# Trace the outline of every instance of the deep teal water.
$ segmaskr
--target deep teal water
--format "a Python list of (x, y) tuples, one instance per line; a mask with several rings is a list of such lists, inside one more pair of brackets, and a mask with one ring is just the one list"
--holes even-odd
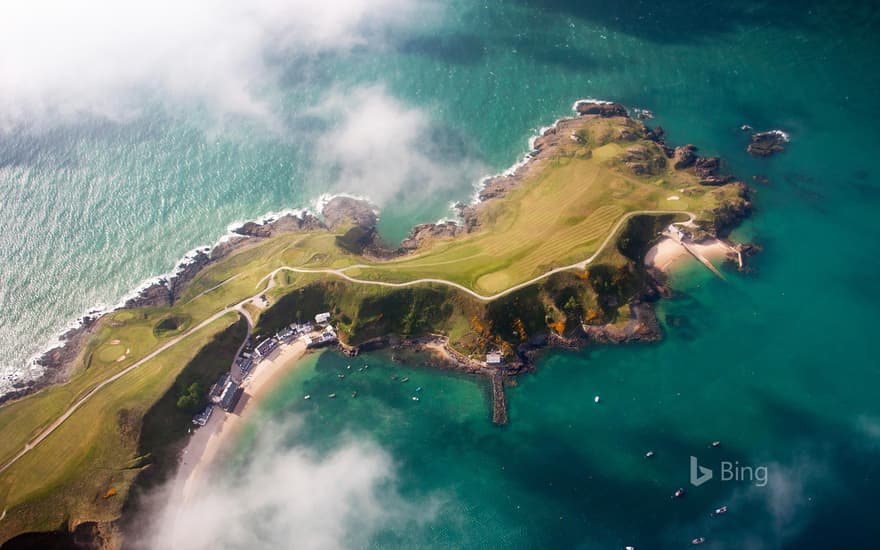
[[(431, 525), (380, 532), (364, 546), (505, 547), (661, 548), (685, 546), (692, 537), (707, 536), (709, 548), (802, 548), (875, 547), (880, 539), (870, 508), (879, 483), (880, 410), (874, 322), (878, 309), (876, 284), (880, 254), (874, 213), (880, 200), (880, 182), (875, 153), (880, 75), (876, 68), (878, 9), (868, 2), (491, 2), (450, 4), (439, 19), (418, 20), (389, 39), (392, 46), (285, 62), (283, 131), (279, 136), (248, 125), (204, 132), (198, 113), (161, 111), (124, 124), (91, 121), (42, 133), (0, 136), (0, 194), (4, 230), (0, 235), (0, 364), (15, 369), (71, 319), (96, 303), (112, 304), (143, 279), (169, 270), (185, 251), (218, 238), (232, 221), (307, 203), (329, 186), (315, 175), (313, 142), (322, 130), (306, 113), (328, 90), (380, 84), (391, 98), (427, 114), (433, 155), (447, 163), (466, 166), (459, 181), (423, 197), (416, 182), (384, 205), (382, 227), (389, 239), (399, 239), (411, 224), (446, 216), (449, 201), (469, 198), (474, 181), (517, 160), (534, 130), (568, 114), (573, 100), (592, 95), (654, 110), (671, 143), (695, 142), (706, 154), (721, 154), (733, 172), (756, 186), (756, 214), (738, 234), (765, 247), (749, 274), (730, 273), (725, 284), (696, 269), (684, 270), (673, 281), (679, 295), (660, 306), (667, 338), (657, 345), (589, 349), (580, 354), (552, 353), (510, 393), (511, 425), (503, 430), (491, 426), (483, 388), (474, 380), (414, 369), (427, 394), (417, 407), (384, 374), (394, 367), (378, 356), (356, 403), (339, 399), (314, 410), (301, 400), (304, 387), (333, 385), (341, 359), (323, 354), (315, 368), (300, 369), (278, 393), (266, 414), (303, 418), (303, 426), (289, 444), (329, 450), (348, 432), (374, 440), (394, 457), (400, 492), (413, 497), (439, 491), (453, 504)], [(712, 481), (673, 503), (668, 495), (687, 482), (688, 456), (769, 466), (768, 487)], [(748, 158), (744, 122), (758, 129), (782, 128), (793, 135), (788, 152), (769, 160)], [(726, 502), (732, 509), (726, 517), (710, 520), (707, 512)], [(769, 186), (750, 181), (756, 173), (768, 176)], [(654, 461), (641, 458), (647, 448), (658, 451)], [(724, 441), (721, 449), (706, 449), (715, 438)]]

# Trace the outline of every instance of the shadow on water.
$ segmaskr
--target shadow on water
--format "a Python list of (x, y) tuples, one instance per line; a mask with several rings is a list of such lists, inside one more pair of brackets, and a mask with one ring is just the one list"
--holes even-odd
[[(543, 541), (551, 540), (567, 546), (592, 534), (617, 538), (617, 543), (664, 547), (684, 546), (693, 537), (706, 536), (708, 548), (798, 548), (869, 547), (880, 535), (870, 504), (880, 486), (878, 459), (880, 455), (880, 418), (876, 416), (873, 431), (824, 419), (809, 411), (764, 392), (758, 396), (758, 406), (772, 426), (771, 431), (787, 442), (768, 450), (736, 448), (726, 444), (716, 449), (677, 435), (674, 427), (652, 425), (644, 430), (618, 434), (613, 442), (614, 448), (640, 456), (644, 449), (657, 449), (657, 455), (634, 468), (644, 471), (629, 477), (607, 475), (608, 465), (595, 463), (571, 438), (554, 437), (554, 432), (542, 430), (520, 435), (516, 443), (516, 460), (507, 464), (506, 477), (543, 509), (531, 510), (530, 525), (537, 532), (553, 525), (552, 532), (545, 531)], [(693, 455), (709, 466), (723, 459), (744, 465), (768, 465), (768, 483), (763, 487), (744, 481), (720, 481), (717, 466), (714, 480), (698, 488), (688, 484), (689, 457)], [(486, 448), (487, 461), (510, 450), (499, 438), (499, 449)], [(723, 504), (731, 506), (729, 515), (712, 519), (710, 511)], [(685, 487), (686, 496), (678, 500), (669, 496), (678, 487)], [(836, 434), (833, 438), (816, 439), (816, 434)]]
[(401, 54), (416, 55), (435, 59), (446, 64), (473, 65), (480, 63), (490, 56), (496, 57), (502, 50), (511, 51), (530, 59), (540, 66), (556, 66), (573, 71), (594, 70), (600, 67), (600, 63), (595, 56), (564, 41), (554, 42), (541, 34), (522, 34), (513, 35), (499, 34), (492, 37), (491, 43), (478, 36), (469, 34), (433, 35), (425, 35), (410, 37), (402, 40), (397, 47)]
[(443, 35), (427, 34), (405, 38), (397, 46), (398, 51), (403, 54), (431, 57), (443, 62), (464, 65), (475, 64), (481, 61), (487, 53), (487, 46), (483, 39), (474, 34), (456, 33)]
[[(841, 421), (782, 399), (773, 388), (757, 390), (743, 401), (744, 413), (767, 419), (760, 436), (747, 449), (735, 443), (742, 435), (684, 433), (678, 423), (648, 418), (634, 427), (616, 426), (613, 432), (588, 433), (576, 407), (569, 409), (572, 424), (568, 428), (546, 410), (547, 417), (533, 417), (542, 410), (529, 405), (530, 417), (515, 418), (506, 430), (490, 426), (488, 415), (453, 415), (460, 393), (447, 394), (444, 401), (453, 405), (432, 406), (432, 396), (440, 397), (445, 383), (425, 377), (411, 366), (384, 364), (373, 356), (350, 360), (326, 354), (318, 362), (316, 373), (298, 390), (316, 397), (308, 403), (297, 394), (275, 413), (282, 417), (302, 415), (303, 422), (285, 439), (288, 445), (305, 445), (322, 454), (355, 437), (372, 440), (392, 455), (403, 498), (419, 501), (436, 494), (445, 503), (436, 521), (401, 531), (381, 531), (370, 543), (376, 547), (424, 546), (549, 547), (682, 547), (699, 535), (707, 538), (706, 548), (839, 548), (841, 542), (865, 548), (880, 535), (870, 505), (879, 486), (877, 460), (880, 456), (880, 411), (867, 411), (864, 417)], [(745, 481), (720, 481), (717, 468), (721, 460), (768, 467), (768, 485), (761, 487)], [(697, 488), (688, 483), (689, 456), (697, 456), (702, 464), (715, 468), (716, 479)], [(415, 384), (426, 384), (421, 405), (410, 400)], [(374, 365), (371, 376), (356, 376), (361, 360)], [(731, 510), (725, 517), (711, 518), (709, 512), (725, 503)], [(510, 400), (529, 400), (528, 393), (513, 391)], [(684, 499), (670, 498), (679, 486), (687, 489)], [(720, 448), (711, 448), (708, 441), (716, 436), (724, 442)], [(413, 377), (407, 384), (391, 379), (391, 375)], [(355, 387), (360, 394), (356, 400), (346, 396)], [(643, 456), (648, 449), (657, 451), (651, 460)], [(329, 401), (324, 396), (337, 391), (340, 397)], [(350, 373), (343, 382), (336, 375), (341, 372)], [(351, 361), (352, 372), (343, 366)]]
[(524, 5), (539, 10), (548, 10), (589, 21), (642, 39), (663, 43), (686, 43), (709, 39), (716, 36), (733, 32), (742, 26), (798, 27), (809, 23), (811, 7), (821, 5), (817, 0), (796, 3), (772, 2), (759, 3), (742, 1), (720, 2), (708, 2), (704, 0), (681, 0), (674, 2), (657, 2), (646, 0), (624, 2), (609, 0), (582, 2), (567, 0), (520, 0)]
[[(871, 548), (880, 538), (880, 525), (876, 521), (873, 503), (880, 488), (880, 414), (876, 411), (843, 422), (820, 416), (813, 411), (775, 397), (767, 390), (756, 391), (757, 399), (772, 430), (791, 442), (784, 451), (777, 450), (771, 459), (783, 465), (797, 465), (789, 470), (790, 477), (783, 480), (773, 491), (771, 503), (777, 529), (780, 519), (787, 519), (791, 530), (786, 538), (784, 548)], [(787, 451), (786, 457), (778, 455)]]

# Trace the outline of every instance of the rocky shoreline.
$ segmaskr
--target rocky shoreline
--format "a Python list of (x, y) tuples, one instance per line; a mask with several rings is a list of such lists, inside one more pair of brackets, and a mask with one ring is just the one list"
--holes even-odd
[[(346, 196), (333, 197), (322, 206), (320, 217), (308, 211), (290, 212), (262, 222), (249, 221), (236, 228), (212, 247), (202, 247), (189, 254), (171, 274), (157, 278), (112, 311), (152, 306), (170, 306), (176, 303), (185, 287), (201, 270), (239, 250), (281, 233), (334, 228), (352, 220), (355, 226), (336, 242), (351, 252), (375, 259), (386, 259), (411, 254), (432, 240), (451, 238), (474, 231), (480, 227), (480, 214), (489, 202), (505, 196), (536, 170), (542, 161), (552, 157), (556, 148), (565, 140), (572, 139), (580, 116), (630, 117), (626, 107), (617, 103), (597, 100), (579, 100), (572, 106), (577, 116), (560, 119), (530, 140), (530, 150), (522, 160), (503, 173), (483, 179), (473, 203), (454, 205), (459, 220), (417, 224), (397, 248), (392, 248), (383, 242), (376, 228), (377, 212), (367, 201)], [(82, 317), (80, 325), (61, 336), (59, 345), (43, 353), (35, 362), (43, 368), (42, 376), (0, 397), (0, 403), (32, 393), (48, 385), (64, 380), (82, 351), (85, 342), (99, 324), (101, 314)], [(646, 138), (656, 142), (676, 169), (693, 169), (703, 185), (718, 186), (732, 183), (738, 187), (743, 198), (749, 196), (748, 186), (722, 171), (720, 157), (700, 157), (694, 145), (689, 144), (673, 148), (666, 145), (662, 127), (650, 128), (642, 124), (641, 129), (624, 128), (616, 139)], [(712, 212), (717, 221), (714, 228), (703, 229), (716, 236), (725, 234), (751, 213), (751, 203), (747, 200), (736, 205), (727, 204)], [(634, 317), (642, 319), (621, 334), (609, 328), (601, 330), (592, 327), (584, 334), (597, 341), (617, 342), (658, 339), (641, 328), (650, 325), (641, 314)], [(635, 173), (650, 173), (653, 169), (634, 146), (628, 150), (626, 164)]]
[(367, 224), (374, 230), (377, 219), (374, 208), (364, 201), (344, 196), (336, 196), (324, 204), (320, 218), (309, 211), (289, 212), (275, 218), (261, 222), (249, 221), (236, 228), (212, 247), (201, 247), (186, 255), (171, 274), (158, 277), (144, 286), (119, 306), (97, 314), (91, 313), (80, 318), (75, 326), (58, 337), (59, 344), (44, 352), (33, 361), (42, 368), (40, 376), (16, 385), (12, 391), (0, 396), (0, 404), (23, 397), (49, 386), (64, 381), (81, 354), (88, 339), (95, 331), (101, 319), (106, 313), (143, 307), (171, 306), (176, 303), (186, 285), (196, 277), (201, 270), (241, 249), (258, 243), (262, 240), (281, 233), (322, 229), (330, 229), (348, 219)]

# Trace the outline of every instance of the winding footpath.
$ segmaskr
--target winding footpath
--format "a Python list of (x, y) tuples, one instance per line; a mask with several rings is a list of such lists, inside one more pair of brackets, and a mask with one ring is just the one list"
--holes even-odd
[(397, 283), (360, 279), (350, 276), (345, 272), (352, 269), (377, 267), (363, 264), (353, 265), (338, 269), (312, 269), (283, 266), (274, 270), (256, 284), (258, 288), (266, 279), (273, 281), (276, 274), (282, 271), (287, 271), (299, 273), (328, 274), (334, 275), (353, 283), (373, 285), (396, 288), (412, 286), (429, 283), (445, 285), (458, 289), (481, 301), (492, 301), (538, 282), (555, 274), (574, 269), (584, 269), (597, 258), (616, 235), (622, 224), (634, 216), (647, 215), (685, 214), (690, 218), (685, 222), (676, 222), (676, 224), (692, 224), (697, 215), (690, 212), (680, 210), (668, 211), (654, 211), (642, 210), (627, 213), (619, 219), (600, 246), (590, 257), (577, 263), (552, 269), (543, 274), (492, 295), (483, 295), (460, 284), (443, 279), (431, 278), (421, 278), (410, 281)]
[[(354, 283), (398, 288), (430, 283), (446, 285), (458, 289), (481, 301), (491, 301), (531, 285), (557, 273), (574, 269), (585, 269), (587, 265), (594, 261), (612, 240), (624, 222), (637, 215), (652, 215), (685, 214), (690, 218), (687, 222), (675, 222), (679, 224), (691, 224), (696, 217), (692, 212), (678, 210), (641, 210), (630, 212), (621, 217), (595, 252), (585, 260), (566, 266), (555, 268), (543, 274), (492, 295), (482, 295), (458, 283), (442, 279), (424, 278), (400, 283), (396, 283), (358, 279), (348, 275), (344, 272), (351, 269), (373, 267), (360, 264), (338, 269), (311, 269), (283, 266), (274, 270), (256, 284), (258, 288), (268, 279), (267, 286), (255, 294), (233, 305), (224, 308), (187, 331), (169, 341), (126, 368), (96, 385), (77, 401), (37, 436), (24, 446), (20, 452), (0, 467), (0, 473), (4, 472), (49, 436), (101, 389), (126, 375), (175, 345), (188, 336), (210, 324), (228, 313), (235, 311), (245, 316), (248, 323), (248, 336), (252, 325), (252, 319), (243, 306), (275, 286), (275, 274), (284, 271), (301, 273), (320, 273), (334, 275)], [(236, 277), (232, 277), (214, 288), (221, 286)]]
[(143, 365), (166, 350), (172, 347), (190, 335), (210, 324), (227, 314), (234, 311), (243, 315), (248, 322), (248, 337), (250, 336), (252, 323), (249, 313), (243, 308), (244, 304), (254, 299), (257, 296), (252, 296), (232, 306), (226, 307), (187, 331), (175, 337), (136, 362), (98, 384), (90, 390), (36, 437), (24, 446), (20, 452), (0, 467), (0, 473), (2, 473), (45, 439), (60, 426), (96, 393), (103, 388)]

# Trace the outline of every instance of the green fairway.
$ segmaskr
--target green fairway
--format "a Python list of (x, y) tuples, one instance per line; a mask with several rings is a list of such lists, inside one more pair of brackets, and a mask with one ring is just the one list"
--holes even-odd
[[(0, 525), (0, 540), (26, 530), (52, 529), (86, 520), (113, 521), (144, 459), (137, 454), (143, 416), (153, 409), (150, 426), (167, 426), (174, 434), (187, 427), (187, 416), (173, 410), (175, 380), (201, 349), (239, 317), (237, 311), (245, 311), (267, 333), (295, 320), (303, 305), (293, 294), (311, 285), (311, 302), (335, 311), (340, 338), (358, 343), (393, 332), (408, 336), (428, 332), (445, 334), (460, 351), (478, 356), (491, 346), (510, 351), (528, 336), (551, 327), (560, 332), (584, 322), (612, 322), (627, 313), (623, 304), (640, 276), (631, 267), (634, 255), (622, 256), (615, 243), (636, 213), (647, 213), (654, 222), (670, 223), (679, 212), (692, 213), (697, 224), (712, 226), (717, 210), (742, 199), (736, 186), (703, 186), (692, 169), (675, 171), (657, 144), (642, 137), (641, 124), (625, 118), (580, 118), (574, 132), (543, 152), (505, 194), (476, 206), (477, 229), (454, 237), (425, 240), (413, 253), (384, 260), (359, 256), (338, 248), (336, 238), (350, 227), (281, 233), (268, 238), (252, 238), (229, 255), (208, 265), (189, 282), (174, 306), (126, 309), (105, 314), (96, 324), (66, 381), (0, 407), (0, 508), (9, 512)], [(593, 276), (584, 266), (558, 274), (540, 290), (531, 281), (557, 268), (581, 264), (589, 258), (597, 269)], [(654, 167), (646, 173), (632, 167), (633, 150)], [(597, 281), (608, 296), (615, 293), (613, 307), (601, 306)], [(658, 226), (639, 237), (644, 244), (657, 236)], [(496, 294), (515, 290), (508, 297), (488, 304)], [(386, 285), (413, 282), (419, 286), (400, 289)], [(128, 369), (124, 375), (95, 391), (104, 382)], [(52, 424), (67, 412), (71, 415), (56, 427)], [(265, 293), (269, 307), (254, 300)], [(226, 342), (223, 354), (236, 347), (234, 342)], [(201, 364), (197, 372), (218, 372)], [(150, 441), (166, 441), (153, 432)], [(28, 445), (41, 435), (46, 437), (33, 446)]]
[[(554, 268), (576, 263), (595, 253), (613, 228), (630, 211), (687, 211), (697, 213), (699, 218), (729, 198), (722, 188), (710, 189), (701, 185), (693, 172), (677, 171), (670, 165), (655, 175), (638, 176), (621, 164), (620, 156), (626, 153), (626, 147), (642, 146), (653, 156), (662, 157), (663, 153), (655, 143), (642, 139), (625, 144), (609, 143), (594, 150), (573, 141), (555, 149), (552, 157), (541, 160), (521, 183), (505, 197), (488, 202), (480, 213), (480, 229), (467, 235), (434, 243), (412, 256), (348, 272), (357, 278), (399, 282), (422, 278), (439, 278), (456, 282), (477, 292), (490, 295), (533, 278)], [(611, 133), (615, 125), (626, 126), (625, 120), (583, 119), (584, 130), (597, 134)]]

